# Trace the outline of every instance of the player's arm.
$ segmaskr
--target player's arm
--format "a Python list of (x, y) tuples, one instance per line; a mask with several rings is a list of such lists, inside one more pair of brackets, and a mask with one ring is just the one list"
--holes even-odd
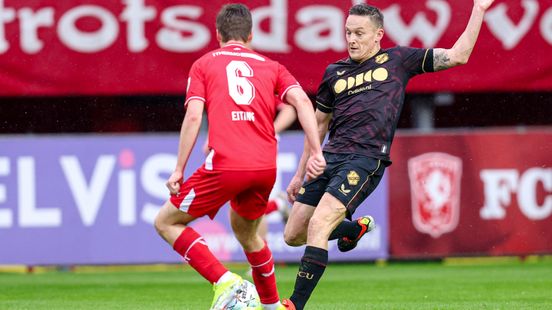
[[(305, 137), (304, 149), (295, 174), (289, 184), (286, 191), (288, 195), (288, 199), (290, 202), (294, 202), (299, 191), (302, 185), (304, 179), (307, 172), (306, 168), (309, 157), (310, 152), (308, 143)], [(331, 119), (332, 115), (331, 113), (325, 113), (319, 110), (316, 110), (315, 115), (317, 122), (317, 129), (319, 138), (322, 144), (328, 130), (328, 125)]]
[[(321, 143), (323, 142), (328, 130), (328, 126), (331, 119), (332, 115), (331, 113), (325, 113), (319, 110), (315, 110), (315, 116), (317, 123), (317, 128), (319, 139)], [(302, 180), (304, 179), (306, 172), (306, 165), (308, 158), (309, 152), (309, 144), (305, 141), (303, 154), (299, 162), (297, 171), (296, 176)]]
[(177, 159), (177, 163), (174, 171), (167, 182), (167, 186), (172, 194), (178, 194), (180, 187), (180, 183), (182, 179), (185, 167), (195, 143), (198, 135), (202, 120), (204, 105), (204, 101), (193, 99), (187, 103), (187, 108), (181, 128), (179, 142)]
[(318, 131), (321, 143), (322, 142), (323, 142), (327, 132), (328, 132), (329, 124), (332, 117), (333, 113), (326, 113), (319, 110), (316, 110), (315, 115), (317, 122)]
[(453, 46), (451, 49), (435, 48), (433, 54), (434, 71), (439, 71), (467, 63), (472, 52), (479, 34), (483, 21), (485, 12), (495, 0), (474, 0), (474, 4), (469, 21), (464, 31)]
[(311, 101), (303, 90), (297, 86), (288, 90), (285, 96), (285, 101), (292, 105), (296, 109), (298, 118), (305, 133), (306, 142), (305, 144), (308, 148), (305, 156), (309, 156), (306, 166), (306, 173), (308, 177), (313, 178), (319, 175), (324, 171), (326, 163), (321, 150), (321, 144), (314, 111)]
[(287, 128), (292, 125), (295, 120), (296, 120), (297, 116), (295, 109), (293, 106), (287, 104), (283, 104), (282, 107), (276, 117), (274, 121), (274, 125), (275, 133), (277, 134), (283, 131)]

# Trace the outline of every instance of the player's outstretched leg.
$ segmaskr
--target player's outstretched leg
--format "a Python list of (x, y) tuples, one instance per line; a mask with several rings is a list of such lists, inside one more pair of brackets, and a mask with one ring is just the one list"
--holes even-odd
[(339, 238), (337, 242), (338, 248), (341, 252), (345, 252), (349, 251), (353, 249), (357, 246), (359, 240), (367, 233), (371, 231), (375, 228), (375, 222), (372, 216), (367, 215), (359, 218), (355, 221), (357, 226), (357, 233), (355, 233), (355, 237), (343, 237)]

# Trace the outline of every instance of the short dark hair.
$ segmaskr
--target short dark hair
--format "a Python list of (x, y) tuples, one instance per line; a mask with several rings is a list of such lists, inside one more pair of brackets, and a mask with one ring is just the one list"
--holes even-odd
[(358, 4), (353, 6), (352, 6), (349, 11), (349, 15), (366, 16), (370, 17), (373, 23), (379, 28), (383, 28), (384, 24), (384, 19), (383, 15), (379, 9), (375, 7), (365, 4)]
[(241, 4), (227, 4), (222, 7), (217, 16), (216, 21), (216, 27), (224, 42), (231, 40), (240, 40), (244, 42), (247, 42), (252, 30), (252, 20), (251, 13), (245, 5)]

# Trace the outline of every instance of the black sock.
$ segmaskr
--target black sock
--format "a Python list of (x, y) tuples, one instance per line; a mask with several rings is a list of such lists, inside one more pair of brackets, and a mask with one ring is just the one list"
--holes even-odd
[(330, 235), (328, 239), (328, 240), (332, 240), (341, 238), (342, 237), (346, 237), (350, 239), (354, 239), (357, 237), (361, 230), (361, 228), (356, 221), (352, 221), (344, 220), (334, 229)]
[(322, 276), (326, 267), (328, 260), (328, 251), (317, 247), (307, 246), (305, 250), (304, 255), (301, 260), (301, 263), (297, 275), (293, 294), (290, 298), (297, 310), (302, 310), (310, 297), (319, 280)]

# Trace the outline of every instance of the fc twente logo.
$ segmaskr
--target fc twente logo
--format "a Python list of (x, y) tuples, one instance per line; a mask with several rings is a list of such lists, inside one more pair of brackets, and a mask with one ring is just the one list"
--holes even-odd
[(460, 209), (460, 189), (462, 169), (462, 162), (460, 158), (444, 153), (426, 153), (408, 160), (408, 169), (411, 192), (411, 198), (412, 216), (414, 227), (420, 232), (430, 234), (433, 238), (437, 238), (443, 234), (453, 231), (458, 225)]

